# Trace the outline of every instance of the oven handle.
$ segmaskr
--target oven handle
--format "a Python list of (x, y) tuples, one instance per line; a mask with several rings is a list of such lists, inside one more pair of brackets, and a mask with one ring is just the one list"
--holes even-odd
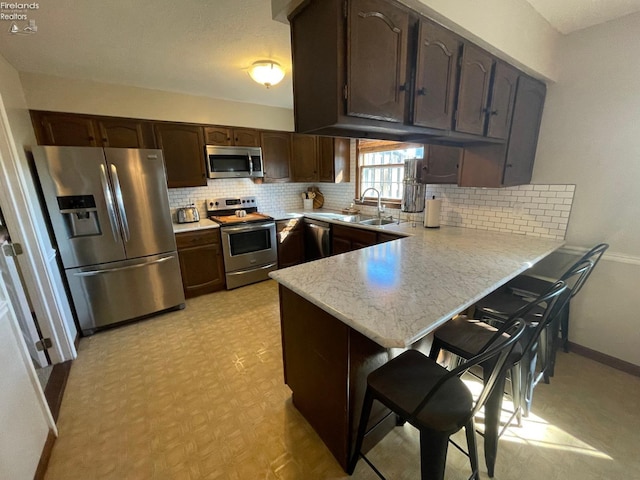
[(265, 223), (256, 224), (249, 226), (234, 227), (228, 226), (230, 227), (224, 227), (223, 233), (238, 233), (254, 231), (273, 228), (275, 227), (275, 222), (271, 222)]

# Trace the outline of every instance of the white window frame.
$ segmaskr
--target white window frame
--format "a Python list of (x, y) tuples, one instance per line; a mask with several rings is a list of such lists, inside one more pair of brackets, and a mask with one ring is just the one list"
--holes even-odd
[[(402, 196), (402, 183), (404, 176), (404, 161), (401, 163), (386, 163), (374, 165), (364, 165), (365, 155), (399, 151), (422, 148), (422, 157), (420, 156), (420, 152), (413, 152), (404, 156), (404, 159), (413, 158), (423, 158), (424, 154), (424, 145), (422, 144), (375, 140), (358, 140), (357, 145), (357, 162), (356, 195), (358, 199), (370, 184), (364, 185), (364, 178), (366, 169), (372, 171), (377, 170), (380, 172), (376, 177), (385, 177), (389, 178), (389, 174), (383, 170), (388, 169), (393, 169), (397, 173), (391, 173), (392, 177), (390, 182), (386, 182), (382, 179), (382, 185), (378, 183), (373, 186), (383, 194), (380, 200), (388, 206), (400, 208)], [(365, 204), (377, 204), (377, 199), (372, 192), (368, 192), (365, 198)], [(393, 196), (387, 195), (393, 191), (398, 192)], [(395, 189), (392, 184), (396, 185)]]

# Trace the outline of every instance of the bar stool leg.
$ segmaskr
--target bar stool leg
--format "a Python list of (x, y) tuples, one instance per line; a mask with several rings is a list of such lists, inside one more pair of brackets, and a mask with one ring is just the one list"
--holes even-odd
[(420, 446), (421, 480), (442, 480), (444, 477), (446, 462), (449, 435), (439, 432), (424, 430), (420, 430)]
[[(484, 438), (485, 460), (489, 477), (493, 477), (498, 447), (498, 440), (500, 421), (500, 416), (504, 391), (506, 373), (503, 372), (495, 383), (492, 391), (485, 404), (485, 434)], [(485, 376), (491, 374), (491, 368), (484, 368)], [(485, 384), (489, 378), (484, 378)]]
[(361, 416), (357, 434), (355, 446), (348, 467), (347, 472), (349, 475), (353, 474), (357, 463), (359, 459), (366, 430), (372, 408), (373, 398), (369, 388), (367, 387), (365, 394)]

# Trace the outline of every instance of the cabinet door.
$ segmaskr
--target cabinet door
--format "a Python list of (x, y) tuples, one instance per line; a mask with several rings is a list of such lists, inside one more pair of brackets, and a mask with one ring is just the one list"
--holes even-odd
[(494, 71), (492, 84), (490, 105), (488, 113), (488, 122), (486, 135), (493, 138), (508, 139), (509, 133), (519, 74), (515, 69), (501, 62), (497, 62)]
[(202, 186), (207, 186), (204, 158), (204, 139), (202, 127), (193, 125), (159, 123), (154, 125), (154, 130), (158, 147), (163, 150), (169, 188), (179, 187)]
[(223, 289), (225, 285), (225, 278), (223, 261), (218, 230), (212, 230), (207, 232), (188, 232), (176, 234), (176, 243), (178, 247), (178, 254), (185, 298), (189, 298)]
[(209, 126), (204, 128), (205, 141), (207, 145), (228, 146), (233, 145), (232, 129), (223, 127)]
[(417, 60), (413, 124), (427, 127), (445, 129), (450, 129), (452, 125), (455, 94), (457, 83), (457, 65), (459, 53), (459, 40), (453, 33), (423, 18), (420, 22), (417, 52)]
[(318, 137), (318, 180), (322, 182), (327, 182), (342, 183), (350, 181), (350, 140), (345, 138), (322, 137)]
[(95, 123), (92, 118), (80, 115), (59, 113), (37, 112), (32, 112), (32, 120), (36, 127), (37, 140), (39, 145), (72, 146), (100, 146), (100, 142), (98, 137)]
[(264, 167), (264, 180), (266, 183), (287, 182), (291, 181), (290, 165), (291, 161), (291, 134), (287, 132), (262, 132), (261, 137), (262, 151)]
[(503, 180), (503, 185), (515, 185), (526, 184), (530, 182), (533, 168), (545, 98), (546, 90), (545, 84), (525, 76), (520, 76), (518, 83), (508, 147)]
[(347, 115), (397, 122), (404, 121), (408, 39), (409, 29), (409, 15), (406, 10), (387, 0), (350, 0), (348, 13), (347, 66)]
[(454, 184), (458, 183), (458, 177), (459, 167), (462, 161), (463, 149), (459, 147), (454, 147), (435, 145), (424, 146), (428, 149), (423, 162), (422, 182), (433, 184)]
[(106, 147), (127, 148), (156, 148), (155, 141), (150, 123), (133, 120), (119, 119), (105, 119), (98, 119), (97, 123), (100, 134), (102, 145)]
[(279, 221), (276, 224), (277, 229), (278, 243), (278, 268), (283, 268), (299, 264), (305, 262), (305, 252), (303, 222), (301, 218)]
[(457, 110), (456, 131), (480, 135), (484, 134), (488, 94), (493, 60), (489, 54), (470, 44), (465, 44), (463, 49), (458, 98)]
[(317, 165), (317, 137), (312, 135), (292, 134), (292, 160), (293, 182), (313, 182), (318, 180)]
[(234, 144), (238, 146), (243, 146), (260, 147), (260, 134), (258, 130), (253, 129), (233, 128), (233, 136)]

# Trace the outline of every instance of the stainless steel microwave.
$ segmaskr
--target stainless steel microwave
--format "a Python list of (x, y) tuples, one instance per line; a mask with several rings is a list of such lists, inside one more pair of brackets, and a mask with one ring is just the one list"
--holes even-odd
[(261, 147), (222, 146), (215, 146), (207, 145), (205, 152), (208, 177), (213, 179), (228, 178), (262, 178), (264, 175), (262, 157)]

